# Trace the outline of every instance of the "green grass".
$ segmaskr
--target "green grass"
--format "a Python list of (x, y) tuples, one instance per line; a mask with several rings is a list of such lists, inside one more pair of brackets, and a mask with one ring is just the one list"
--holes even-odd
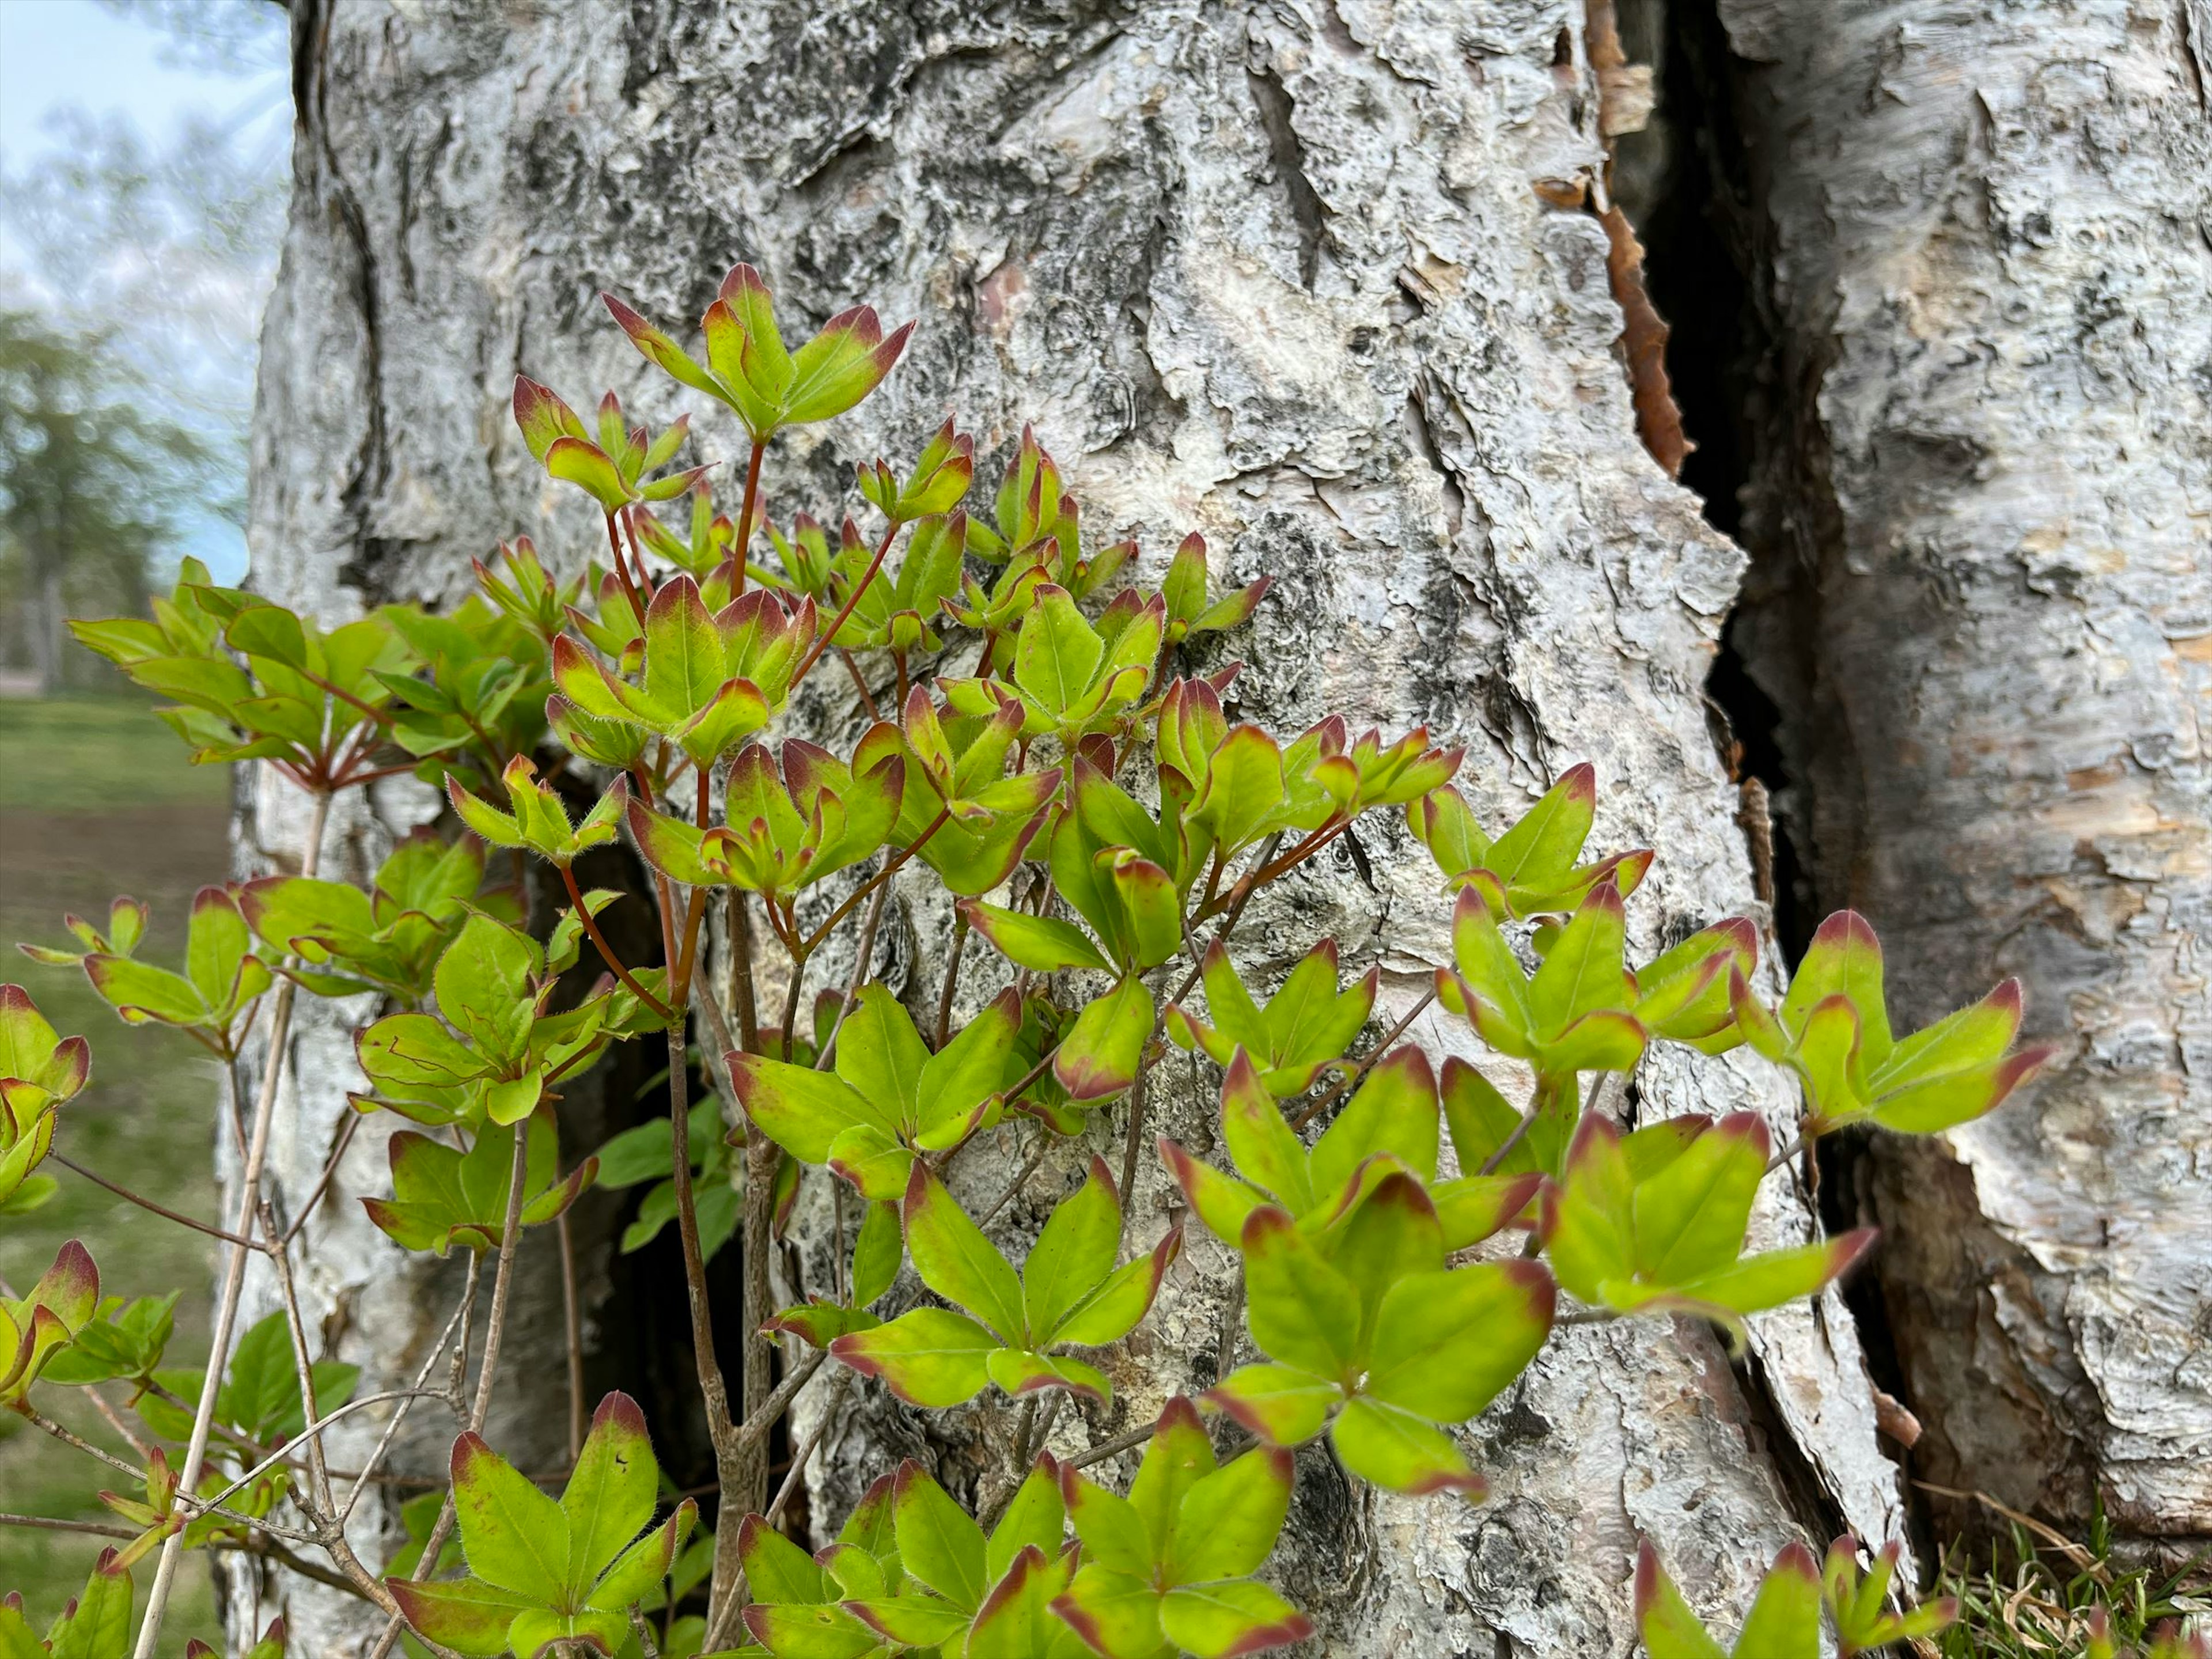
[(53, 812), (167, 805), (222, 805), (228, 800), (228, 768), (190, 765), (182, 743), (143, 699), (118, 696), (46, 700), (0, 700), (0, 807)]
[[(175, 963), (192, 890), (227, 874), (228, 769), (191, 767), (181, 744), (142, 702), (117, 698), (0, 703), (0, 947), (21, 940), (64, 944), (64, 911), (103, 916), (109, 898), (127, 892), (155, 907), (149, 958)], [(77, 972), (33, 965), (9, 949), (0, 977), (23, 983), (58, 1030), (87, 1035), (94, 1049), (87, 1090), (64, 1109), (56, 1146), (79, 1163), (183, 1212), (210, 1220), (215, 1209), (210, 1147), (218, 1085), (205, 1052), (173, 1030), (124, 1027)], [(183, 1289), (170, 1363), (198, 1364), (204, 1358), (213, 1256), (204, 1238), (143, 1212), (68, 1171), (50, 1166), (61, 1188), (44, 1208), (0, 1223), (0, 1277), (19, 1291), (42, 1272), (65, 1239), (82, 1238), (100, 1267), (104, 1291), (125, 1296)], [(125, 1478), (40, 1433), (12, 1413), (0, 1413), (0, 1510), (88, 1521), (113, 1520), (95, 1501), (100, 1487), (121, 1488)], [(20, 1589), (39, 1631), (82, 1586), (104, 1540), (91, 1536), (0, 1527), (0, 1592)], [(208, 1573), (196, 1560), (181, 1577), (161, 1649), (179, 1655), (189, 1635), (219, 1641)], [(114, 1452), (129, 1448), (76, 1391), (43, 1388), (33, 1403)], [(149, 1566), (135, 1572), (142, 1607)]]
[(2091, 1612), (2102, 1606), (2111, 1619), (2111, 1632), (2124, 1656), (2145, 1648), (2154, 1633), (2170, 1622), (2195, 1619), (2199, 1629), (2212, 1632), (2212, 1565), (2202, 1557), (2174, 1572), (2124, 1567), (2112, 1558), (2109, 1528), (2100, 1513), (2094, 1519), (2087, 1539), (2076, 1542), (2036, 1537), (2015, 1522), (2008, 1552), (1987, 1566), (1968, 1567), (1960, 1550), (1948, 1556), (1934, 1594), (1957, 1596), (1960, 1604), (1960, 1620), (1938, 1639), (1942, 1659), (2072, 1659), (2087, 1653)]

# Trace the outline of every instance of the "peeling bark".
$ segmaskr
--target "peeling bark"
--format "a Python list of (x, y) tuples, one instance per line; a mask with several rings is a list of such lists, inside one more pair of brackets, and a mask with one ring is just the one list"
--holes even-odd
[(1938, 1012), (2016, 973), (2028, 987), (2030, 1030), (2064, 1051), (2032, 1096), (1935, 1143), (1877, 1143), (1872, 1198), (1892, 1237), (1880, 1267), (1923, 1440), (1915, 1471), (2075, 1524), (2099, 1497), (2122, 1532), (2190, 1551), (2212, 1532), (2212, 1008), (2203, 951), (2212, 890), (2203, 724), (2212, 696), (2212, 136), (2203, 4), (1974, 3), (1948, 7), (1719, 0), (1733, 52), (1778, 350), (1745, 528), (1760, 557), (1744, 629), (1754, 673), (1785, 712), (1789, 828), (1825, 907), (1866, 909), (1887, 940), (1899, 1007)]
[[(647, 370), (595, 307), (603, 286), (672, 323), (697, 315), (732, 258), (763, 266), (792, 325), (860, 299), (921, 322), (899, 374), (855, 417), (780, 447), (769, 464), (773, 510), (831, 510), (859, 459), (908, 453), (951, 407), (998, 460), (1031, 419), (1080, 492), (1094, 535), (1140, 534), (1151, 576), (1184, 531), (1204, 530), (1228, 581), (1273, 574), (1277, 586), (1237, 651), (1243, 714), (1292, 731), (1333, 708), (1394, 731), (1422, 720), (1471, 750), (1463, 783), (1487, 823), (1515, 816), (1559, 769), (1589, 757), (1604, 777), (1600, 836), (1662, 851), (1634, 911), (1643, 951), (1752, 902), (1747, 856), (1699, 696), (1743, 562), (1638, 446), (1602, 225), (1539, 191), (1601, 164), (1597, 100), (1571, 0), (1336, 5), (709, 6), (592, 3), (495, 11), (436, 0), (304, 0), (295, 10), (302, 97), (297, 199), (266, 342), (254, 493), (257, 581), (331, 615), (390, 598), (458, 600), (473, 556), (520, 530), (573, 568), (598, 529), (544, 482), (511, 434), (506, 397), (518, 368), (580, 398), (611, 383), (648, 419), (692, 408), (705, 459), (741, 455), (735, 432)], [(1304, 1453), (1280, 1577), (1337, 1654), (1626, 1655), (1635, 1535), (1649, 1533), (1698, 1596), (1737, 1606), (1783, 1540), (1846, 1522), (1881, 1539), (1902, 1524), (1852, 1324), (1837, 1297), (1754, 1321), (1753, 1364), (1734, 1370), (1702, 1326), (1572, 1328), (1468, 1437), (1496, 1492), (1481, 1510), (1352, 1488), (1322, 1449)], [(1238, 936), (1262, 980), (1324, 932), (1384, 969), (1387, 1022), (1448, 956), (1447, 912), (1420, 852), (1394, 822), (1255, 903)], [(973, 1498), (1003, 1468), (1010, 1425), (987, 1410), (923, 1416), (867, 1385), (848, 1394), (811, 1480), (810, 1515), (833, 1524), (864, 1478), (917, 1454)], [(1060, 1413), (1052, 1443), (1078, 1450), (1214, 1376), (1234, 1257), (1195, 1237), (1118, 1370), (1111, 1418)], [(346, 1237), (318, 1294), (362, 1298), (340, 1351), (379, 1378), (436, 1310), (380, 1239)], [(1635, 1114), (1796, 1107), (1779, 1079), (1746, 1062), (1666, 1054), (1629, 1097)], [(950, 914), (902, 877), (877, 944), (876, 973), (932, 1019)], [(814, 1179), (776, 1270), (787, 1291), (828, 1280), (830, 1203)], [(1212, 1087), (1171, 1062), (1158, 1080), (1156, 1127), (1210, 1147)], [(1025, 1151), (1010, 1127), (956, 1165), (961, 1197), (987, 1208)], [(848, 743), (861, 726), (848, 682), (811, 679), (796, 717), (811, 734)], [(1067, 1150), (1005, 1209), (994, 1228), (1019, 1249), (1086, 1148)], [(1131, 1248), (1149, 1246), (1181, 1201), (1149, 1158), (1132, 1196)], [(560, 1431), (521, 1363), (505, 1430), (529, 1456)], [(1761, 1243), (1807, 1237), (1807, 1203), (1776, 1182), (1756, 1220)], [(296, 1121), (327, 1121), (348, 1069), (339, 1054), (307, 1070)], [(363, 1626), (316, 1601), (309, 1650), (350, 1647)], [(1425, 1018), (1414, 1033), (1436, 1052), (1468, 1046), (1467, 1032)], [(374, 1178), (363, 1133), (339, 1204)], [(820, 1381), (802, 1395), (796, 1435), (824, 1407)], [(428, 809), (398, 790), (378, 801), (391, 817)], [(987, 968), (970, 979), (963, 1013), (994, 988)], [(1117, 1162), (1119, 1109), (1097, 1137)]]

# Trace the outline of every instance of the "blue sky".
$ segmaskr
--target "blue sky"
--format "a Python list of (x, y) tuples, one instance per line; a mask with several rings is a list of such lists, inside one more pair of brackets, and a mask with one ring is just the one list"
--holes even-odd
[[(191, 117), (215, 123), (229, 132), (233, 150), (275, 173), (284, 167), (289, 141), (289, 89), (281, 68), (241, 75), (195, 64), (162, 32), (142, 19), (117, 16), (90, 0), (0, 0), (0, 160), (13, 174), (33, 171), (58, 142), (49, 125), (56, 112), (76, 106), (95, 117), (127, 118), (155, 149)], [(219, 580), (237, 580), (246, 564), (243, 542), (234, 527), (212, 515), (185, 527), (189, 550), (209, 562)], [(24, 281), (29, 262), (20, 241), (0, 217), (0, 268), (17, 280), (9, 285), (37, 296), (38, 283)], [(270, 7), (270, 26), (281, 40), (282, 15)]]

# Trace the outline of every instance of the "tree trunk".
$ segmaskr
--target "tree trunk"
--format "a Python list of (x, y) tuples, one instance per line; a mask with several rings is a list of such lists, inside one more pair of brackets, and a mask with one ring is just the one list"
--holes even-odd
[[(1605, 845), (1657, 847), (1659, 867), (1632, 907), (1642, 950), (1752, 902), (1747, 861), (1699, 694), (1743, 562), (1637, 445), (1601, 224), (1561, 189), (1601, 158), (1580, 7), (1558, 0), (1492, 0), (1430, 10), (1358, 3), (966, 8), (585, 3), (534, 10), (413, 0), (295, 0), (298, 191), (265, 340), (253, 497), (257, 580), (288, 599), (341, 614), (392, 597), (458, 601), (473, 556), (522, 531), (574, 568), (593, 551), (598, 524), (547, 486), (511, 429), (507, 398), (518, 369), (586, 399), (608, 383), (653, 418), (692, 410), (703, 458), (742, 456), (736, 432), (643, 366), (596, 306), (605, 287), (668, 322), (697, 317), (733, 258), (763, 267), (791, 328), (861, 299), (921, 324), (897, 375), (859, 415), (777, 450), (768, 474), (772, 513), (840, 511), (856, 460), (908, 455), (950, 408), (1000, 465), (1026, 420), (1064, 463), (1097, 540), (1139, 534), (1148, 580), (1183, 532), (1203, 529), (1228, 580), (1278, 579), (1240, 653), (1244, 712), (1291, 731), (1334, 708), (1393, 732), (1419, 721), (1470, 750), (1462, 784), (1494, 825), (1575, 760), (1597, 763)], [(1756, 1321), (1751, 1358), (1735, 1369), (1700, 1324), (1566, 1328), (1522, 1383), (1468, 1432), (1495, 1495), (1477, 1511), (1350, 1489), (1323, 1450), (1304, 1454), (1282, 1577), (1338, 1654), (1626, 1654), (1635, 1535), (1650, 1534), (1699, 1597), (1737, 1606), (1783, 1540), (1847, 1522), (1875, 1540), (1901, 1530), (1894, 1472), (1874, 1446), (1870, 1395), (1850, 1316), (1836, 1297)], [(1239, 936), (1261, 978), (1328, 932), (1356, 966), (1379, 960), (1397, 1011), (1448, 956), (1446, 903), (1400, 823), (1375, 823), (1364, 846), (1255, 904)], [(1076, 1450), (1214, 1376), (1234, 1258), (1194, 1232), (1106, 1419), (1061, 1413), (1053, 1443)], [(918, 1452), (974, 1496), (1007, 1434), (984, 1413), (923, 1418), (866, 1386), (849, 1391), (809, 1493), (817, 1524), (834, 1525), (861, 1479)], [(318, 1295), (360, 1299), (339, 1347), (380, 1381), (447, 1310), (375, 1237), (349, 1233)], [(1645, 1069), (1628, 1110), (1796, 1110), (1779, 1079), (1747, 1063), (1666, 1055)], [(948, 916), (903, 886), (878, 949), (883, 976), (932, 1016)], [(1154, 1101), (1156, 1126), (1208, 1146), (1212, 1091), (1171, 1066)], [(817, 1176), (779, 1274), (826, 1279), (828, 1201)], [(821, 676), (799, 712), (816, 735), (848, 743), (860, 725), (848, 688)], [(303, 1143), (340, 1112), (347, 1066), (333, 1053), (300, 1091)], [(1133, 1200), (1132, 1244), (1157, 1238), (1180, 1197), (1146, 1157)], [(1012, 1134), (958, 1166), (971, 1207), (988, 1207), (1013, 1169)], [(1776, 1182), (1757, 1222), (1764, 1243), (1806, 1237), (1808, 1208)], [(526, 1457), (550, 1449), (520, 1364), (506, 1429)], [(1049, 1172), (994, 1224), (1017, 1241), (1038, 1224)], [(381, 1176), (366, 1145), (349, 1159), (332, 1212)], [(337, 1647), (360, 1628), (316, 1602), (309, 1648)], [(1425, 1018), (1415, 1033), (1437, 1052), (1472, 1042), (1450, 1023)], [(428, 811), (412, 790), (377, 797), (390, 819)], [(801, 1429), (825, 1407), (828, 1373), (802, 1396)], [(1118, 1164), (1119, 1109), (1098, 1141)]]
[(1891, 1237), (1880, 1265), (1911, 1403), (1929, 1430), (1915, 1474), (2076, 1524), (2099, 1497), (2123, 1534), (2165, 1537), (2185, 1554), (2212, 1533), (2212, 1000), (2203, 955), (2212, 894), (2203, 725), (2212, 680), (2212, 9), (2084, 0), (2054, 7), (1723, 0), (1778, 349), (1747, 502), (1747, 538), (1761, 559), (1745, 632), (1754, 671), (1783, 709), (1798, 842), (1821, 906), (1865, 909), (1886, 939), (1899, 1008), (1938, 1012), (2016, 973), (2027, 984), (2030, 1030), (2061, 1044), (2061, 1058), (2028, 1097), (1938, 1140), (1876, 1144), (1870, 1193)]

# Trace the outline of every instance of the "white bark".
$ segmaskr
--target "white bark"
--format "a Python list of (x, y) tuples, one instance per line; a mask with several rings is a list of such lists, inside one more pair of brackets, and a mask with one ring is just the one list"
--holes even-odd
[(1895, 1241), (1881, 1262), (1931, 1480), (2079, 1522), (2098, 1493), (2123, 1533), (2169, 1535), (2185, 1553), (2212, 1529), (2212, 1022), (2203, 939), (2212, 906), (2204, 725), (2212, 684), (2212, 16), (2201, 2), (1946, 6), (1721, 0), (1735, 52), (1781, 346), (1771, 427), (1751, 491), (1747, 537), (1762, 555), (1761, 595), (1750, 614), (1753, 664), (1790, 714), (1784, 742), (1806, 785), (1796, 825), (1823, 905), (1869, 910), (1887, 941), (1899, 1006), (1933, 1014), (2013, 972), (2027, 981), (2031, 1031), (2063, 1045), (2058, 1064), (2027, 1097), (1932, 1146), (1882, 1145), (1875, 1197)]
[[(519, 368), (580, 399), (609, 384), (653, 416), (697, 405), (642, 366), (591, 297), (608, 286), (672, 325), (696, 316), (733, 257), (765, 268), (792, 326), (862, 298), (921, 324), (898, 375), (856, 418), (805, 434), (769, 464), (772, 509), (834, 512), (855, 459), (906, 453), (951, 406), (996, 459), (1030, 419), (1073, 477), (1092, 535), (1141, 534), (1151, 577), (1183, 531), (1204, 529), (1225, 580), (1279, 579), (1248, 640), (1243, 708), (1287, 731), (1337, 708), (1393, 732), (1420, 720), (1471, 749), (1462, 782), (1489, 823), (1515, 815), (1553, 772), (1587, 757), (1605, 779), (1600, 837), (1662, 851), (1635, 910), (1641, 947), (1750, 903), (1747, 864), (1698, 693), (1742, 561), (1636, 446), (1597, 221), (1543, 204), (1535, 181), (1574, 177), (1600, 155), (1577, 9), (1560, 1), (924, 9), (582, 3), (534, 11), (413, 0), (299, 3), (300, 186), (266, 339), (252, 534), (258, 580), (289, 599), (332, 607), (465, 592), (469, 556), (521, 530), (574, 566), (599, 533), (591, 514), (547, 487), (512, 434), (506, 398)], [(1701, 1327), (1571, 1329), (1468, 1437), (1497, 1493), (1480, 1511), (1351, 1492), (1322, 1452), (1304, 1455), (1282, 1577), (1336, 1653), (1626, 1654), (1634, 1540), (1648, 1532), (1702, 1600), (1735, 1606), (1785, 1538), (1845, 1521), (1878, 1539), (1899, 1529), (1893, 1471), (1877, 1452), (1855, 1331), (1836, 1299), (1759, 1322), (1754, 1367), (1739, 1376)], [(1354, 964), (1380, 958), (1399, 1008), (1446, 954), (1446, 905), (1401, 825), (1363, 829), (1374, 886), (1341, 860), (1255, 906), (1241, 934), (1261, 976), (1329, 931)], [(1060, 1419), (1057, 1443), (1075, 1449), (1211, 1376), (1231, 1259), (1195, 1237), (1128, 1362), (1111, 1422)], [(857, 1389), (817, 1483), (815, 1515), (834, 1520), (857, 1480), (919, 1449), (971, 1492), (1004, 1430), (893, 1407)], [(369, 1293), (341, 1349), (382, 1376), (406, 1334), (440, 1318), (375, 1241), (354, 1241), (320, 1291)], [(1745, 1065), (1668, 1060), (1646, 1074), (1638, 1110), (1795, 1109), (1781, 1084)], [(934, 1000), (942, 911), (901, 903), (882, 961), (917, 1006)], [(1212, 1092), (1169, 1079), (1156, 1120), (1203, 1145)], [(1148, 1157), (1133, 1200), (1133, 1243), (1156, 1238), (1176, 1199)], [(824, 675), (800, 717), (840, 739), (858, 730), (848, 691)], [(1805, 1235), (1805, 1207), (1777, 1182), (1759, 1231), (1771, 1243)], [(994, 1198), (1012, 1164), (970, 1152), (964, 1197)], [(311, 1124), (336, 1111), (336, 1068), (311, 1074), (299, 1108)], [(1050, 1173), (1000, 1224), (1018, 1244), (1040, 1220)], [(309, 1650), (344, 1647), (362, 1628), (316, 1607)], [(824, 1261), (817, 1202), (798, 1222), (802, 1271)], [(708, 416), (700, 452), (728, 459), (736, 434)], [(1419, 1034), (1439, 1051), (1468, 1038), (1432, 1020)]]

